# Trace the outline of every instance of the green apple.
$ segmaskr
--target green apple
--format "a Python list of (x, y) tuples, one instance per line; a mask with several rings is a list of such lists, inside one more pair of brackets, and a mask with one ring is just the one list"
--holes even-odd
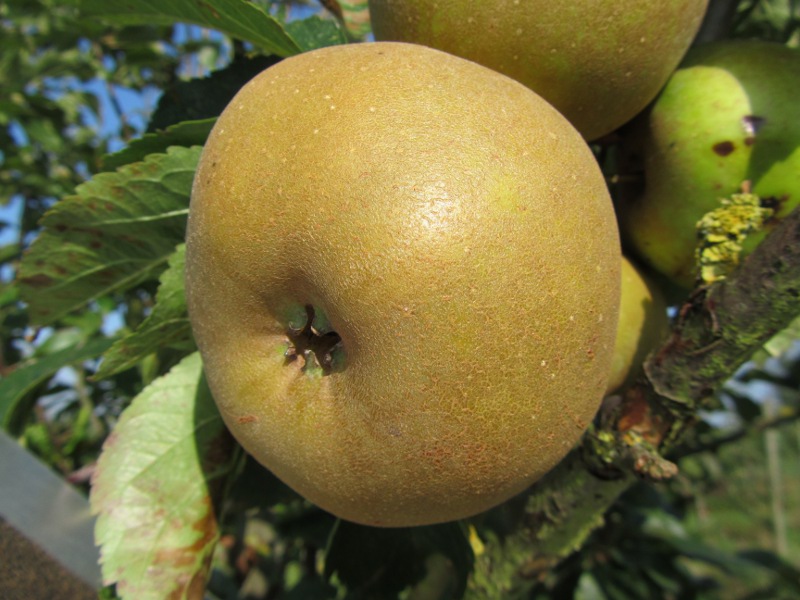
[(474, 63), (421, 46), (397, 43), (371, 43), (331, 47), (289, 58), (263, 72), (242, 89), (221, 115), (204, 149), (193, 188), (187, 238), (186, 290), (191, 321), (211, 389), (227, 426), (248, 452), (307, 499), (342, 518), (375, 526), (408, 526), (453, 520), (484, 511), (524, 489), (560, 461), (589, 424), (606, 389), (619, 307), (620, 257), (617, 224), (602, 175), (586, 143), (560, 114), (523, 85)]
[(627, 257), (622, 258), (620, 314), (610, 377), (606, 393), (611, 393), (629, 384), (650, 352), (665, 337), (668, 327), (667, 304), (659, 288), (639, 269)]
[(752, 249), (778, 220), (800, 203), (800, 51), (772, 43), (752, 41), (724, 41), (694, 48), (672, 77), (652, 108), (634, 127), (643, 130), (633, 136), (642, 138), (645, 179), (645, 192), (620, 206), (621, 228), (635, 251), (653, 267), (683, 287), (691, 287), (696, 281), (695, 251), (697, 240), (696, 224), (705, 214), (720, 207), (722, 198), (728, 199), (747, 188), (760, 198), (761, 205), (775, 212), (762, 231), (749, 237), (745, 244), (745, 251)]
[(685, 53), (698, 29), (707, 6), (707, 0), (667, 0), (644, 2), (636, 0), (575, 0), (568, 2), (540, 0), (370, 0), (369, 5), (375, 38), (424, 44), (472, 60), (512, 77), (534, 90), (564, 114), (589, 141), (612, 131), (635, 116), (654, 98)]

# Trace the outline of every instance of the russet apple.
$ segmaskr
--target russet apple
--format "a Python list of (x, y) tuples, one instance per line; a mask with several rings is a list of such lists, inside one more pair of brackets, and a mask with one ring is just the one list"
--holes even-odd
[(606, 389), (619, 309), (620, 255), (617, 226), (602, 174), (584, 140), (558, 112), (523, 85), (477, 64), (422, 46), (398, 43), (371, 43), (330, 47), (289, 58), (261, 73), (241, 90), (221, 115), (204, 149), (193, 187), (187, 237), (186, 288), (191, 321), (211, 390), (228, 427), (246, 450), (307, 499), (342, 518), (375, 526), (409, 526), (453, 520), (481, 512), (518, 493), (558, 463), (587, 428)]
[(668, 328), (667, 304), (659, 287), (627, 258), (623, 256), (622, 260), (620, 313), (611, 374), (606, 392), (611, 393), (619, 390), (629, 384), (652, 349), (664, 338)]
[(369, 5), (375, 38), (423, 44), (475, 61), (522, 82), (551, 103), (589, 140), (603, 136), (634, 117), (654, 98), (689, 47), (699, 27), (707, 5), (707, 0), (665, 0), (645, 2), (638, 0), (574, 0), (568, 3), (544, 0), (370, 0)]

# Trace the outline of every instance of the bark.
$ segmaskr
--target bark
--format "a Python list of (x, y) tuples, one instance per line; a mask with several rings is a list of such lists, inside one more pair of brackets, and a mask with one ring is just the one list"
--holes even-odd
[(800, 314), (800, 208), (789, 214), (729, 278), (695, 291), (680, 308), (668, 341), (648, 358), (638, 381), (620, 398), (607, 398), (594, 427), (585, 437), (583, 443), (552, 472), (517, 499), (484, 516), (483, 530), (496, 537), (477, 558), (467, 598), (513, 596), (524, 593), (585, 541), (593, 529), (602, 524), (604, 513), (636, 478), (661, 479), (673, 475), (678, 469), (661, 455), (674, 447), (684, 432), (695, 423), (697, 410), (708, 405), (717, 389), (759, 348)]

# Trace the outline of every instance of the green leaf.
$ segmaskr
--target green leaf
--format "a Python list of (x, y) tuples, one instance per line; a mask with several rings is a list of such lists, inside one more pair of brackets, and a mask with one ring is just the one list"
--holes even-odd
[(199, 353), (186, 358), (166, 375), (156, 380), (134, 399), (105, 443), (97, 468), (90, 497), (93, 512), (97, 514), (96, 540), (100, 546), (104, 584), (116, 583), (120, 597), (139, 600), (202, 597), (213, 549), (219, 535), (217, 515), (227, 479), (231, 476), (238, 457), (237, 447), (224, 425), (202, 375), (202, 365)]
[(339, 520), (331, 536), (326, 554), (325, 576), (330, 579), (335, 575), (339, 582), (345, 585), (351, 597), (377, 598), (394, 597), (401, 591), (412, 588), (411, 597), (460, 598), (464, 594), (468, 577), (473, 565), (474, 557), (464, 525), (459, 522), (412, 528), (382, 529), (369, 527)]
[(0, 247), (0, 263), (4, 263), (14, 259), (19, 255), (20, 251), (20, 245), (17, 243), (12, 243)]
[(280, 22), (255, 3), (239, 0), (125, 0), (125, 2), (109, 2), (105, 0), (81, 0), (79, 5), (85, 17), (100, 16), (112, 23), (121, 25), (138, 24), (153, 24), (192, 23), (218, 30), (230, 35), (235, 38), (252, 43), (266, 53), (286, 57), (300, 52), (297, 44), (283, 28)]
[(764, 550), (755, 549), (753, 550), (746, 550), (739, 553), (738, 557), (760, 567), (768, 569), (780, 577), (784, 584), (796, 594), (800, 594), (800, 569), (783, 559), (779, 556), (772, 552)]
[(740, 573), (749, 567), (746, 561), (732, 554), (708, 545), (702, 541), (676, 531), (670, 523), (672, 521), (679, 525), (678, 520), (664, 512), (651, 511), (642, 526), (642, 531), (647, 535), (666, 543), (679, 554), (717, 567), (730, 574)]
[(606, 597), (594, 574), (590, 570), (581, 574), (574, 595), (574, 600), (605, 600)]
[(330, 19), (324, 19), (315, 15), (308, 18), (287, 23), (286, 28), (289, 33), (303, 51), (307, 51), (319, 48), (347, 43), (347, 35), (336, 22)]
[(103, 171), (112, 171), (120, 168), (128, 164), (144, 160), (149, 155), (159, 153), (165, 153), (170, 146), (182, 146), (187, 147), (204, 145), (207, 138), (216, 120), (215, 118), (179, 122), (155, 133), (147, 133), (142, 137), (131, 141), (127, 147), (115, 153), (105, 156), (102, 160)]
[(239, 90), (249, 81), (264, 70), (281, 61), (275, 56), (257, 56), (252, 58), (238, 56), (228, 67), (213, 72), (207, 77), (177, 82), (165, 89), (152, 116), (148, 129), (151, 133), (164, 129), (183, 121), (215, 118), (219, 115)]
[(653, 566), (644, 566), (642, 569), (644, 575), (648, 578), (659, 588), (675, 597), (679, 597), (682, 587), (682, 583), (681, 574), (675, 566), (666, 560)]
[(800, 337), (800, 316), (791, 322), (786, 329), (778, 333), (764, 345), (765, 350), (773, 357), (781, 356), (788, 351), (791, 347)]
[(371, 31), (371, 25), (369, 11), (368, 0), (338, 0), (338, 4), (341, 10), (341, 17), (347, 29), (351, 36), (358, 40), (364, 40)]
[(177, 245), (183, 241), (192, 182), (201, 147), (173, 147), (165, 154), (150, 155), (142, 162), (128, 165), (113, 173), (101, 173), (76, 189), (76, 194), (59, 202), (43, 218), (44, 229), (21, 262), (19, 275), (20, 295), (28, 303), (32, 321), (41, 324), (48, 324), (99, 296), (127, 289), (148, 280), (157, 278)]
[(14, 283), (0, 285), (0, 310), (16, 303), (18, 299), (19, 293), (18, 286)]
[(0, 426), (14, 434), (19, 434), (25, 417), (30, 411), (37, 398), (33, 393), (39, 386), (47, 381), (62, 367), (98, 357), (109, 348), (113, 340), (106, 338), (99, 338), (61, 350), (19, 367), (0, 380)]
[(169, 266), (161, 276), (154, 309), (136, 331), (117, 341), (104, 356), (100, 368), (94, 378), (102, 379), (132, 367), (149, 355), (164, 347), (174, 347), (184, 350), (194, 350), (194, 345), (186, 305), (184, 283), (185, 244), (180, 244), (169, 261)]
[[(33, 357), (36, 358), (42, 357), (67, 349), (75, 347), (84, 342), (98, 332), (99, 327), (93, 330), (85, 331), (78, 327), (64, 327), (55, 330), (45, 341), (35, 347)], [(100, 320), (99, 314), (95, 316)]]

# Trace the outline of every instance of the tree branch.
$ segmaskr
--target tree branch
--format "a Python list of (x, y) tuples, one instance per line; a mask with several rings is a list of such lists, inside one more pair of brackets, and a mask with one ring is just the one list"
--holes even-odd
[[(676, 416), (666, 435), (673, 440), (678, 437), (687, 417), (709, 401), (715, 392), (750, 356), (779, 331), (785, 328), (800, 312), (800, 208), (788, 215), (728, 279), (708, 288), (697, 290), (682, 307), (671, 337), (665, 346), (646, 361), (645, 372), (650, 384), (646, 389), (648, 402), (668, 409)], [(658, 442), (670, 442), (663, 437)]]
[(468, 598), (500, 597), (496, 594), (523, 593), (584, 542), (589, 533), (600, 524), (607, 509), (638, 476), (656, 478), (672, 475), (674, 470), (662, 456), (696, 420), (696, 413), (745, 360), (800, 313), (800, 209), (794, 211), (782, 221), (729, 278), (694, 292), (684, 304), (668, 341), (648, 358), (641, 378), (619, 398), (609, 398), (600, 412), (598, 428), (585, 436), (583, 445), (564, 460), (557, 468), (517, 499), (487, 514), (485, 523), (505, 522), (505, 530), (486, 528), (499, 542), (486, 545), (491, 549), (476, 557), (475, 574), (471, 579)]

